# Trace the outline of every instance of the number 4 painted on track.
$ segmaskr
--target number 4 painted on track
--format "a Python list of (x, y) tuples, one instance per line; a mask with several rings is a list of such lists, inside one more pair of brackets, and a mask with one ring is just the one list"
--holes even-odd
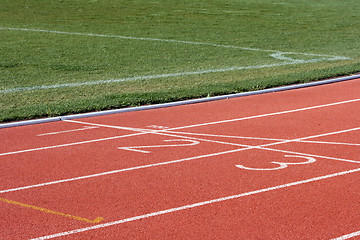
[(271, 168), (254, 168), (246, 167), (242, 165), (236, 165), (236, 167), (248, 170), (268, 171), (274, 170), (278, 170), (283, 169), (288, 167), (288, 165), (297, 165), (308, 164), (316, 162), (316, 159), (311, 157), (302, 156), (294, 155), (285, 155), (285, 157), (302, 158), (307, 159), (307, 161), (305, 162), (290, 163), (278, 162), (275, 161), (270, 163), (279, 165), (279, 167)]

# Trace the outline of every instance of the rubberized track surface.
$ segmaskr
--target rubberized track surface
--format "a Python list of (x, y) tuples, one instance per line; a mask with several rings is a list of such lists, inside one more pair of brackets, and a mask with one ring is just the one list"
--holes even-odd
[(197, 239), (312, 239), (355, 238), (360, 236), (360, 78), (349, 81), (302, 89), (189, 105), (26, 126), (1, 129), (0, 162), (1, 166), (0, 199), (1, 228), (0, 239)]

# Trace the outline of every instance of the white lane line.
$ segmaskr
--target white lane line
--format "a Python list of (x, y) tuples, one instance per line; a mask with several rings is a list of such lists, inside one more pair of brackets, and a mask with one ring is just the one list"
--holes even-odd
[(255, 140), (274, 141), (285, 141), (286, 139), (271, 138), (257, 137), (240, 136), (228, 135), (216, 134), (202, 133), (188, 132), (172, 131), (172, 130), (170, 131), (167, 129), (164, 130), (172, 133), (179, 134), (189, 135), (202, 136), (214, 137), (227, 138), (238, 139)]
[[(199, 42), (152, 38), (130, 37), (118, 35), (110, 35), (86, 33), (72, 32), (58, 31), (35, 29), (0, 27), (0, 30), (27, 31), (49, 33), (71, 35), (75, 35), (95, 37), (117, 38), (121, 39), (138, 40), (168, 42), (186, 44), (211, 46), (214, 47), (231, 48), (249, 51), (268, 52), (272, 52), (269, 56), (281, 61), (286, 61), (281, 63), (261, 65), (245, 66), (236, 66), (218, 69), (210, 69), (195, 71), (154, 75), (140, 76), (126, 78), (105, 80), (90, 81), (77, 83), (70, 83), (49, 85), (29, 86), (0, 90), (0, 94), (11, 93), (25, 91), (60, 88), (84, 86), (100, 84), (117, 83), (127, 81), (131, 81), (152, 79), (194, 75), (232, 71), (240, 70), (265, 68), (296, 64), (313, 63), (323, 61), (347, 60), (351, 59), (347, 57), (318, 54), (314, 54), (290, 52), (285, 52), (273, 50), (266, 50), (254, 48), (250, 48), (227, 45)], [(298, 55), (318, 57), (313, 59), (305, 60), (296, 59), (283, 55)]]
[[(299, 138), (286, 140), (278, 142), (266, 144), (255, 146), (228, 142), (212, 140), (200, 138), (190, 137), (185, 136), (176, 134), (172, 134), (171, 129), (167, 130), (151, 130), (150, 134), (153, 134), (167, 136), (182, 138), (190, 139), (199, 141), (203, 141), (229, 145), (245, 147), (245, 150), (252, 149), (258, 149), (271, 151), (287, 153), (304, 155), (305, 156), (318, 157), (327, 159), (347, 162), (354, 163), (360, 163), (359, 161), (340, 158), (331, 157), (319, 155), (303, 153), (299, 152), (289, 151), (279, 149), (267, 148), (267, 146), (271, 146), (301, 141), (302, 140), (320, 137), (338, 134), (348, 132), (360, 130), (360, 126), (355, 128), (349, 129), (332, 132), (320, 134)], [(68, 121), (73, 123), (77, 123), (102, 127), (111, 128), (117, 129), (117, 126), (84, 122), (72, 120), (63, 120)], [(135, 130), (138, 131), (140, 130)], [(125, 147), (120, 147), (123, 148)]]
[(290, 110), (281, 111), (272, 113), (263, 114), (246, 117), (237, 118), (225, 120), (216, 121), (205, 123), (196, 124), (184, 126), (176, 127), (168, 129), (166, 130), (176, 130), (190, 128), (205, 126), (218, 124), (222, 123), (226, 123), (239, 121), (253, 119), (271, 116), (273, 116), (291, 113), (303, 111), (316, 109), (333, 106), (350, 103), (360, 102), (360, 98), (357, 99), (347, 100), (343, 101), (326, 104), (311, 106), (312, 107), (307, 107)]
[(133, 134), (122, 135), (111, 137), (96, 139), (78, 142), (71, 143), (65, 144), (56, 145), (44, 147), (35, 148), (31, 149), (22, 150), (10, 152), (0, 153), (0, 156), (4, 156), (18, 154), (24, 153), (37, 151), (44, 150), (53, 149), (57, 148), (73, 146), (90, 143), (105, 141), (110, 140), (123, 138), (135, 136), (145, 134), (147, 133), (131, 133)]
[(86, 179), (113, 174), (130, 171), (149, 168), (159, 166), (177, 163), (193, 160), (203, 158), (216, 156), (235, 152), (246, 150), (245, 148), (239, 148), (241, 149), (237, 149), (226, 151), (203, 155), (176, 160), (152, 164), (144, 165), (133, 167), (105, 172), (89, 175), (60, 180), (49, 182), (32, 185), (21, 187), (14, 188), (10, 189), (0, 190), (0, 194), (5, 193), (28, 189), (46, 186), (56, 184)]
[(244, 197), (257, 194), (263, 193), (286, 188), (303, 184), (310, 183), (331, 178), (345, 175), (358, 172), (360, 171), (360, 167), (356, 169), (350, 170), (337, 173), (330, 174), (318, 177), (293, 182), (276, 186), (238, 194), (214, 199), (195, 203), (182, 206), (154, 212), (132, 217), (119, 220), (115, 221), (77, 229), (54, 234), (40, 237), (32, 239), (30, 240), (39, 240), (50, 239), (79, 233), (87, 231), (92, 230), (108, 227), (138, 220), (167, 214), (199, 207), (213, 204), (230, 200), (238, 199)]
[[(285, 150), (270, 148), (267, 146), (271, 146), (283, 144), (294, 142), (298, 142), (302, 139), (306, 139), (311, 138), (318, 137), (318, 135), (314, 135), (314, 136), (305, 137), (303, 138), (293, 139), (281, 141), (277, 142), (254, 146), (227, 142), (211, 140), (206, 139), (196, 138), (189, 137), (189, 139), (195, 139), (193, 140), (212, 142), (216, 143), (229, 145), (247, 147), (243, 150), (255, 149), (271, 151), (276, 152), (280, 152), (290, 154), (294, 154), (306, 156), (310, 157), (314, 157), (332, 160), (347, 162), (354, 163), (360, 163), (360, 161), (341, 158), (332, 157), (320, 155), (304, 153), (302, 152), (298, 152)], [(342, 132), (348, 132), (349, 130), (356, 131), (354, 130), (359, 130), (360, 128), (354, 128), (356, 129), (352, 129), (330, 133), (322, 134), (321, 135), (325, 136), (329, 135), (338, 134)], [(183, 137), (180, 135), (174, 135), (172, 136)], [(161, 134), (159, 133), (153, 133), (156, 134)]]
[(360, 236), (360, 231), (356, 232), (354, 232), (349, 234), (343, 235), (343, 236), (332, 239), (330, 240), (342, 240), (349, 239), (355, 237)]
[(335, 142), (319, 141), (309, 141), (303, 140), (305, 141), (299, 141), (297, 142), (308, 143), (323, 144), (334, 145), (338, 145), (353, 146), (360, 146), (360, 144), (355, 143), (339, 142)]
[[(185, 137), (185, 138), (194, 140), (211, 142), (224, 144), (243, 147), (242, 148), (226, 151), (186, 158), (170, 161), (153, 164), (144, 165), (122, 169), (115, 170), (111, 171), (88, 175), (66, 179), (49, 182), (38, 184), (20, 187), (10, 189), (0, 190), (0, 194), (3, 193), (11, 192), (28, 189), (46, 186), (56, 184), (74, 181), (80, 180), (102, 176), (106, 175), (119, 173), (129, 171), (148, 168), (165, 165), (173, 164), (203, 158), (223, 155), (252, 149), (256, 149), (287, 153), (300, 155), (312, 157), (317, 157), (327, 159), (349, 162), (354, 163), (360, 163), (359, 161), (355, 161), (346, 159), (335, 158), (324, 156), (302, 153), (297, 152), (274, 149), (270, 148), (266, 148), (266, 146), (276, 145), (286, 143), (297, 140), (298, 139), (288, 140), (281, 142), (272, 143), (256, 146), (251, 146), (247, 145), (216, 141), (212, 140), (195, 138), (189, 137)], [(160, 133), (163, 135), (170, 136), (183, 137), (185, 136), (171, 135), (173, 134)], [(349, 130), (337, 131), (337, 133), (344, 132), (348, 132), (352, 129), (347, 129)], [(314, 135), (315, 136), (304, 137), (303, 139), (315, 137), (320, 135)], [(327, 133), (327, 135), (335, 134), (335, 132), (331, 133)], [(356, 130), (359, 128), (355, 128), (351, 130)], [(326, 134), (321, 134), (322, 135)]]
[(44, 133), (36, 135), (37, 136), (43, 136), (54, 135), (66, 133), (72, 132), (83, 131), (93, 129), (99, 128), (95, 126), (90, 126), (88, 127), (81, 128), (75, 129), (62, 131), (54, 132)]
[[(292, 113), (310, 110), (317, 109), (339, 105), (343, 104), (359, 102), (360, 98), (356, 99), (354, 99), (342, 101), (326, 104), (318, 105), (307, 107), (290, 110), (281, 111), (277, 112), (256, 115), (245, 117), (230, 119), (210, 122), (176, 127), (169, 128), (162, 130), (145, 129), (116, 126), (113, 126), (100, 124), (86, 123), (88, 125), (98, 126), (103, 127), (109, 127), (121, 129), (126, 129), (132, 131), (148, 131), (148, 133), (164, 132), (182, 129), (206, 126), (218, 124), (225, 123), (240, 121), (253, 119), (266, 117), (279, 115)], [(79, 121), (71, 120), (62, 120), (64, 121), (82, 124), (85, 124)]]
[[(285, 114), (303, 111), (333, 106), (350, 103), (359, 102), (360, 99), (353, 99), (349, 100), (320, 105), (296, 109), (277, 112), (265, 114), (255, 115), (251, 116), (225, 120), (198, 124), (189, 125), (185, 126), (177, 127), (166, 129), (166, 131), (176, 130), (196, 127), (212, 125), (224, 123), (240, 121), (259, 118), (265, 117)], [(71, 146), (76, 145), (90, 143), (100, 141), (110, 140), (114, 138), (105, 138), (101, 139), (96, 139), (89, 141), (76, 142), (74, 143), (58, 145), (53, 146), (36, 148), (32, 149), (22, 150), (11, 152), (0, 153), (0, 156), (2, 156), (22, 153), (48, 149)], [(165, 130), (149, 130), (126, 127), (117, 126), (113, 126), (113, 128), (125, 130), (136, 131), (142, 131), (144, 132), (137, 134), (146, 134), (145, 132), (149, 133), (161, 132)], [(81, 123), (77, 121), (67, 120), (63, 120), (63, 121), (76, 123), (81, 124)], [(129, 137), (134, 136), (131, 134), (129, 135), (113, 137), (116, 138), (120, 138), (128, 136)], [(97, 126), (102, 126), (101, 124), (97, 124)], [(91, 125), (88, 122), (87, 125)]]
[[(360, 163), (360, 161), (346, 159), (340, 158), (331, 157), (320, 155), (303, 153), (301, 152), (297, 152), (284, 150), (271, 148), (267, 148), (268, 146), (272, 146), (289, 143), (296, 142), (300, 142), (309, 139), (328, 136), (360, 130), (360, 127), (356, 127), (354, 128), (348, 129), (331, 132), (320, 134), (304, 137), (293, 139), (285, 140), (277, 142), (266, 144), (255, 146), (253, 146), (254, 148), (259, 149), (278, 152), (286, 153), (304, 155), (302, 156), (316, 157), (328, 159), (353, 163)], [(194, 138), (192, 139), (206, 141), (211, 141), (219, 143), (226, 144), (242, 146), (251, 147), (251, 145), (237, 144), (235, 144), (227, 142), (216, 141), (204, 139)], [(162, 132), (172, 132), (169, 130), (165, 130)], [(173, 136), (181, 137), (181, 135), (175, 135)], [(158, 133), (153, 133), (156, 134), (160, 134)]]
[[(271, 138), (257, 137), (237, 136), (232, 135), (212, 134), (203, 133), (185, 132), (169, 131), (169, 132), (177, 134), (191, 135), (200, 136), (216, 137), (223, 138), (237, 139), (256, 140), (271, 141), (275, 141), (280, 142), (285, 141), (288, 139)], [(313, 143), (322, 144), (337, 145), (356, 146), (360, 146), (360, 144), (355, 143), (339, 142), (318, 141), (305, 140), (299, 140), (296, 142), (307, 143)]]

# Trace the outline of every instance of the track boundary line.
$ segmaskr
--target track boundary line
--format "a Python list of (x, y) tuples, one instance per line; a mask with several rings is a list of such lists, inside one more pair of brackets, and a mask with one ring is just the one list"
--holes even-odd
[(359, 172), (360, 168), (356, 168), (356, 169), (335, 173), (313, 178), (293, 182), (276, 186), (238, 194), (214, 199), (195, 203), (182, 206), (154, 212), (123, 219), (115, 221), (83, 228), (72, 230), (54, 234), (31, 239), (32, 240), (39, 240), (50, 239), (58, 237), (66, 236), (87, 231), (92, 230), (108, 227), (147, 218), (163, 215), (180, 211), (213, 204), (230, 200), (238, 199), (242, 197), (263, 193), (286, 188), (299, 185), (318, 181), (349, 174)]

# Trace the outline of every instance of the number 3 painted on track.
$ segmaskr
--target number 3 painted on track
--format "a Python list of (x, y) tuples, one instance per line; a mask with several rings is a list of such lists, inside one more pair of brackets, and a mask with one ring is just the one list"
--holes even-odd
[(242, 165), (235, 165), (236, 167), (248, 170), (268, 171), (273, 170), (278, 170), (283, 169), (288, 167), (288, 165), (297, 165), (308, 164), (316, 162), (316, 159), (311, 157), (302, 156), (294, 155), (285, 155), (285, 157), (303, 158), (307, 159), (307, 161), (305, 162), (292, 163), (276, 162), (271, 162), (271, 163), (279, 165), (279, 167), (273, 168), (254, 168), (246, 167)]

